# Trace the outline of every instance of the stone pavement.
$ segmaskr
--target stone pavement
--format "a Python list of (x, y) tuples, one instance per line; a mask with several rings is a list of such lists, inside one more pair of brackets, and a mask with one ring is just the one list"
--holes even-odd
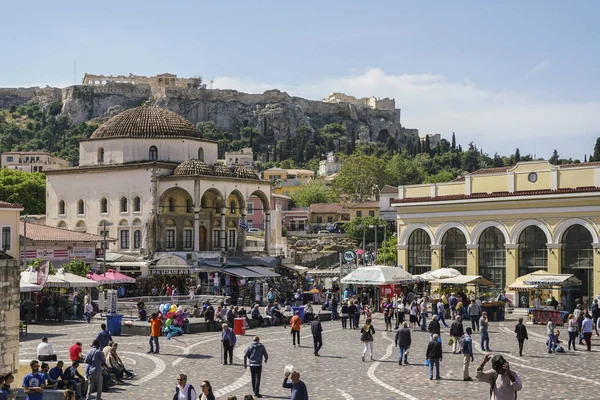
[[(123, 336), (114, 338), (120, 344), (119, 352), (125, 364), (138, 374), (137, 378), (102, 395), (104, 399), (145, 398), (149, 400), (172, 399), (178, 373), (187, 373), (189, 382), (199, 390), (201, 381), (209, 380), (214, 389), (217, 399), (225, 399), (231, 395), (243, 396), (252, 393), (249, 370), (243, 370), (242, 351), (257, 333), (269, 351), (269, 361), (263, 368), (261, 391), (267, 398), (289, 398), (289, 391), (281, 387), (284, 367), (289, 363), (301, 372), (301, 378), (307, 385), (311, 399), (464, 399), (489, 399), (489, 385), (477, 381), (467, 382), (462, 381), (462, 355), (454, 355), (447, 345), (448, 329), (442, 329), (444, 344), (444, 358), (441, 364), (442, 381), (428, 381), (428, 369), (423, 364), (429, 334), (421, 332), (413, 332), (408, 365), (399, 366), (397, 362), (397, 349), (393, 344), (395, 332), (385, 332), (381, 316), (377, 315), (375, 323), (374, 361), (361, 362), (362, 347), (359, 330), (342, 330), (340, 321), (323, 323), (324, 346), (319, 357), (313, 356), (309, 325), (305, 325), (302, 332), (302, 348), (292, 347), (289, 331), (279, 326), (251, 330), (244, 336), (238, 338), (238, 344), (234, 353), (234, 365), (221, 365), (219, 333), (206, 333), (182, 336), (169, 341), (160, 337), (161, 355), (147, 354), (148, 338), (138, 336)], [(578, 346), (578, 351), (561, 354), (548, 354), (545, 345), (545, 326), (527, 324), (530, 338), (525, 344), (524, 357), (519, 357), (517, 343), (512, 332), (516, 316), (508, 316), (513, 319), (502, 323), (490, 323), (490, 346), (494, 354), (501, 354), (510, 361), (512, 369), (521, 375), (525, 387), (519, 394), (519, 399), (581, 399), (600, 398), (600, 381), (595, 376), (595, 369), (600, 361), (600, 338), (593, 336), (593, 352), (583, 351), (584, 346)], [(20, 345), (20, 359), (27, 361), (35, 358), (35, 349), (42, 335), (48, 337), (60, 359), (68, 360), (68, 347), (76, 340), (82, 341), (86, 350), (99, 330), (99, 323), (66, 322), (62, 325), (30, 325), (28, 337), (22, 339)], [(476, 345), (475, 362), (471, 364), (471, 377), (475, 377), (476, 367), (484, 358), (479, 349), (479, 333), (473, 334)], [(566, 328), (561, 328), (561, 339), (566, 340)]]

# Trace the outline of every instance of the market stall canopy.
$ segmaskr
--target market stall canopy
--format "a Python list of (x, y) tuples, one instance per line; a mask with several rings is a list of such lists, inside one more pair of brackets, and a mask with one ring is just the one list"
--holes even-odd
[(355, 270), (342, 279), (341, 283), (349, 284), (368, 285), (401, 284), (409, 284), (418, 282), (419, 279), (401, 268), (385, 266), (368, 266), (366, 267), (360, 267)]
[(516, 290), (527, 290), (539, 288), (559, 288), (582, 285), (582, 282), (578, 278), (571, 274), (553, 274), (543, 270), (539, 270), (520, 277), (512, 284), (508, 286), (509, 289)]
[(133, 278), (113, 270), (109, 269), (106, 273), (102, 274), (88, 274), (87, 278), (91, 279), (101, 284), (113, 284), (130, 283), (134, 283), (137, 281)]
[(434, 275), (435, 279), (444, 279), (456, 277), (461, 275), (461, 273), (457, 270), (453, 268), (441, 268), (430, 272), (433, 277)]
[(311, 269), (307, 271), (307, 274), (313, 277), (323, 278), (328, 277), (339, 277), (340, 273), (340, 269), (338, 268), (332, 268), (330, 269)]
[(288, 265), (282, 264), (278, 266), (281, 267), (300, 273), (306, 273), (309, 269), (310, 268), (298, 265)]
[[(38, 280), (38, 272), (30, 266), (25, 270), (21, 272), (21, 282), (32, 284), (37, 284)], [(46, 282), (43, 286), (44, 287), (68, 288), (69, 286), (67, 282), (53, 275), (48, 274)]]
[(42, 290), (42, 286), (35, 284), (30, 283), (21, 281), (20, 284), (20, 291), (21, 293), (28, 292), (38, 292)]
[(494, 283), (486, 279), (481, 276), (475, 275), (460, 275), (455, 277), (443, 279), (438, 279), (432, 282), (436, 284), (446, 284), (461, 285), (472, 284), (486, 286), (494, 286)]
[(75, 288), (92, 287), (96, 287), (100, 285), (99, 283), (91, 279), (84, 277), (79, 276), (65, 271), (61, 267), (57, 272), (55, 276), (57, 278), (68, 283), (69, 287)]
[(428, 271), (421, 274), (415, 276), (423, 281), (428, 282), (434, 281), (437, 279), (436, 277), (432, 275), (430, 271)]

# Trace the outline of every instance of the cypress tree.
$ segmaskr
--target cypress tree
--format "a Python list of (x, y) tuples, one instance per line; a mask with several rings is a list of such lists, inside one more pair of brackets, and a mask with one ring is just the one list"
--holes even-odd
[(588, 155), (584, 154), (584, 162), (587, 162), (587, 156)]
[(590, 161), (600, 161), (600, 136), (597, 140), (594, 148), (593, 159), (590, 156)]
[(515, 155), (514, 154), (515, 162), (516, 163), (518, 163), (519, 162), (521, 157), (520, 156), (520, 152), (519, 148), (516, 148)]
[(454, 150), (456, 149), (456, 143), (455, 134), (453, 131), (452, 136), (451, 145), (451, 149)]

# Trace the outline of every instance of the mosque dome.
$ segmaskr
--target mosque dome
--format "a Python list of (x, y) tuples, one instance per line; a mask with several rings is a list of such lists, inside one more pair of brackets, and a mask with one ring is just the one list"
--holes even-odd
[(191, 159), (183, 162), (176, 167), (174, 171), (174, 175), (181, 176), (210, 176), (214, 175), (213, 169), (204, 163), (204, 162), (197, 159)]

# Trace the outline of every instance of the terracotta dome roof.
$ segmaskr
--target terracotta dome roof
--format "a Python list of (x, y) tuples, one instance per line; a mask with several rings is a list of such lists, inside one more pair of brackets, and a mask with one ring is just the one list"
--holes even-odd
[(221, 164), (216, 164), (213, 166), (214, 174), (215, 176), (226, 177), (235, 177), (235, 175), (231, 170), (231, 169)]
[(239, 164), (235, 166), (234, 171), (235, 176), (239, 178), (250, 179), (260, 179), (258, 173), (254, 170)]
[(211, 176), (214, 174), (212, 169), (202, 161), (195, 159), (190, 159), (178, 165), (174, 171), (174, 175), (183, 176)]
[(91, 135), (90, 139), (111, 138), (180, 138), (185, 137), (198, 138), (202, 137), (201, 133), (187, 120), (175, 113), (159, 107), (147, 105), (138, 107), (127, 110), (117, 115), (106, 122), (102, 125)]

